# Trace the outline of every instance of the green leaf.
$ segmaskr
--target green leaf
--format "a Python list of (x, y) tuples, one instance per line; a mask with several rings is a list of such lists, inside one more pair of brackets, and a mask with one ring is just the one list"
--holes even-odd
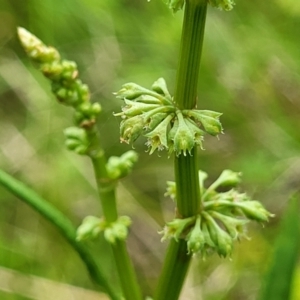
[(265, 277), (265, 281), (259, 299), (262, 300), (275, 300), (290, 299), (292, 281), (300, 251), (300, 206), (299, 195), (294, 195), (290, 200), (289, 205), (281, 223), (280, 233), (275, 243), (273, 258), (271, 262), (270, 267)]

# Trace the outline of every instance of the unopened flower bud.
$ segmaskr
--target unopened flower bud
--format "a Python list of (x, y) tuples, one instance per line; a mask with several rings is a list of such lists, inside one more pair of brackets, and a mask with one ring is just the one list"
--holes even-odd
[(130, 173), (135, 162), (137, 162), (138, 156), (136, 152), (132, 150), (130, 150), (119, 157), (113, 156), (110, 157), (107, 163), (106, 167), (108, 174), (108, 176), (112, 179), (117, 179), (125, 176)]
[(103, 220), (93, 216), (88, 216), (86, 217), (85, 217), (81, 225), (78, 227), (76, 235), (76, 239), (79, 241), (88, 239), (92, 239), (96, 238), (103, 229), (105, 227), (105, 223)]
[(171, 96), (168, 90), (166, 82), (164, 78), (159, 78), (158, 80), (154, 82), (151, 88), (156, 92), (160, 94), (164, 95), (169, 98), (171, 99)]
[(245, 216), (251, 219), (258, 221), (268, 221), (269, 219), (269, 217), (274, 217), (274, 214), (272, 214), (266, 210), (262, 204), (258, 201), (253, 200), (251, 201), (247, 201), (235, 203), (236, 207), (240, 208)]
[(156, 149), (160, 150), (164, 148), (168, 148), (167, 134), (170, 121), (173, 119), (174, 115), (170, 114), (154, 129), (150, 132), (146, 134), (145, 133), (145, 137), (149, 137), (148, 138), (147, 144), (150, 149), (151, 147), (149, 154), (152, 154)]
[(193, 148), (195, 144), (194, 135), (189, 128), (186, 123), (185, 120), (182, 115), (180, 111), (177, 115), (178, 115), (178, 122), (179, 120), (178, 128), (175, 135), (174, 140), (174, 150), (178, 156), (182, 153), (183, 153), (185, 157), (187, 152), (189, 152), (190, 153)]
[(244, 233), (244, 229), (245, 225), (250, 221), (243, 219), (239, 219), (236, 217), (227, 216), (221, 213), (215, 211), (211, 211), (210, 213), (212, 217), (213, 217), (221, 221), (225, 227), (227, 231), (233, 239), (239, 238), (238, 237), (239, 235), (243, 235)]
[(115, 93), (113, 94), (115, 94), (117, 98), (123, 98), (131, 100), (135, 99), (139, 97), (144, 94), (145, 95), (151, 95), (155, 93), (137, 84), (131, 82), (131, 83), (124, 84), (122, 87), (122, 89)]
[(198, 216), (194, 227), (190, 232), (187, 237), (187, 243), (188, 253), (196, 253), (203, 249), (205, 242), (205, 238), (202, 231), (201, 230), (201, 218), (202, 217)]
[(177, 200), (176, 199), (176, 183), (173, 181), (167, 181), (167, 190), (165, 194), (163, 195), (166, 196), (170, 196), (173, 201)]
[(145, 122), (143, 116), (139, 115), (123, 120), (120, 125), (120, 136), (121, 142), (131, 143), (135, 141), (143, 132), (144, 130)]
[(84, 129), (76, 127), (70, 127), (66, 129), (65, 128), (64, 133), (66, 137), (66, 145), (69, 150), (72, 150), (79, 154), (83, 155), (87, 153), (90, 144), (89, 141), (86, 131)]
[(226, 257), (227, 255), (231, 254), (232, 250), (232, 239), (230, 235), (225, 231), (219, 227), (219, 226), (209, 214), (205, 212), (202, 212), (206, 220), (206, 222), (211, 239), (215, 245), (216, 246), (216, 250), (220, 256)]
[(195, 222), (195, 217), (189, 217), (191, 218), (179, 219), (175, 219), (167, 223), (162, 232), (159, 233), (163, 234), (163, 236), (161, 240), (162, 241), (163, 241), (169, 238), (174, 238), (177, 242), (187, 228)]
[(236, 172), (229, 170), (224, 170), (219, 177), (212, 185), (213, 189), (215, 190), (217, 187), (222, 186), (228, 186), (232, 187), (237, 185), (237, 184), (241, 182), (241, 174), (240, 172)]
[(130, 218), (126, 216), (121, 216), (123, 217), (119, 217), (118, 220), (110, 224), (110, 226), (105, 229), (104, 232), (104, 236), (107, 241), (112, 244), (116, 244), (115, 243), (117, 239), (121, 240), (125, 240), (128, 234), (128, 228), (131, 223), (131, 222)]
[(18, 35), (22, 45), (26, 52), (29, 57), (36, 61), (40, 63), (47, 63), (60, 60), (60, 56), (58, 52), (55, 48), (51, 47), (47, 47), (42, 41), (25, 29), (20, 27), (18, 27)]
[[(215, 136), (222, 132), (222, 126), (219, 120), (219, 117), (221, 114), (214, 112), (198, 110), (186, 110), (182, 112), (186, 115), (193, 118), (197, 121), (201, 123), (205, 131), (211, 135)], [(206, 113), (209, 112), (211, 113)]]

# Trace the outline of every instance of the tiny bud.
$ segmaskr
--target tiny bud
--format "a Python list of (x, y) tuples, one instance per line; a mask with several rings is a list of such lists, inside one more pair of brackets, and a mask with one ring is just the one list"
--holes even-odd
[(162, 232), (159, 233), (163, 234), (163, 236), (161, 240), (162, 241), (163, 241), (169, 238), (174, 238), (177, 242), (187, 228), (195, 222), (195, 217), (189, 217), (191, 218), (179, 219), (175, 219), (167, 223)]
[(197, 121), (201, 123), (205, 131), (211, 135), (215, 136), (222, 132), (222, 126), (218, 118), (219, 118), (220, 114), (215, 112), (198, 110), (187, 110), (183, 111), (184, 115), (194, 118)]
[(216, 249), (216, 250), (220, 256), (226, 257), (227, 255), (231, 254), (232, 250), (232, 239), (230, 235), (225, 231), (219, 227), (219, 226), (215, 221), (208, 213), (202, 211), (202, 215), (205, 217), (208, 229), (211, 239), (215, 245)]
[(241, 182), (241, 174), (240, 172), (236, 172), (229, 170), (224, 170), (219, 177), (211, 186), (209, 189), (213, 188), (215, 190), (217, 187), (222, 186), (228, 186), (232, 187), (237, 185), (237, 184)]
[(124, 100), (124, 101), (126, 105), (123, 110), (125, 116), (130, 117), (142, 114), (143, 113), (154, 109), (160, 106), (158, 105), (160, 104), (146, 104), (141, 102), (137, 102), (125, 99)]
[(135, 99), (139, 97), (144, 94), (146, 95), (150, 95), (154, 93), (151, 91), (137, 84), (131, 82), (131, 83), (124, 84), (122, 87), (122, 89), (115, 93), (113, 94), (115, 94), (117, 98), (123, 98), (131, 100)]
[(191, 131), (187, 125), (185, 120), (182, 115), (180, 111), (177, 115), (178, 115), (178, 122), (179, 120), (178, 128), (174, 137), (174, 149), (177, 155), (180, 155), (182, 152), (186, 157), (186, 152), (190, 153), (193, 148), (195, 144), (194, 135)]
[(108, 176), (112, 179), (117, 179), (125, 176), (130, 173), (132, 169), (135, 162), (137, 162), (138, 156), (136, 152), (132, 150), (130, 150), (119, 157), (113, 156), (110, 157), (107, 162), (106, 167), (108, 174)]
[(171, 98), (171, 96), (168, 90), (166, 82), (164, 78), (159, 78), (158, 80), (154, 82), (151, 88), (156, 92), (160, 94), (164, 95), (169, 98)]
[(143, 132), (144, 130), (145, 122), (143, 116), (139, 115), (123, 120), (120, 125), (120, 130), (121, 142), (131, 143), (135, 141)]
[(89, 216), (85, 217), (81, 225), (78, 227), (76, 235), (76, 240), (81, 241), (81, 240), (92, 239), (96, 238), (103, 229), (105, 225), (103, 220), (93, 216)]
[(176, 199), (176, 183), (172, 181), (167, 181), (167, 190), (165, 194), (163, 195), (166, 196), (170, 196), (173, 201), (177, 200)]
[(268, 212), (260, 202), (252, 200), (253, 201), (247, 201), (235, 203), (236, 207), (240, 208), (245, 216), (249, 218), (260, 222), (261, 221), (268, 221), (269, 219), (269, 217), (274, 217), (275, 215)]
[(188, 253), (196, 253), (200, 251), (204, 246), (205, 242), (205, 238), (201, 230), (201, 218), (202, 217), (198, 216), (194, 227), (190, 232), (186, 239), (187, 239), (187, 243)]
[(168, 130), (170, 121), (173, 119), (174, 115), (170, 114), (154, 129), (150, 132), (144, 135), (149, 138), (147, 142), (148, 147), (151, 147), (149, 154), (152, 154), (156, 149), (160, 150), (164, 148), (168, 148), (167, 135)]
[(25, 29), (20, 27), (18, 27), (18, 35), (22, 45), (26, 52), (29, 57), (36, 61), (40, 63), (49, 63), (54, 61), (58, 61), (60, 60), (60, 56), (58, 52), (55, 48), (51, 47), (47, 47), (42, 41)]

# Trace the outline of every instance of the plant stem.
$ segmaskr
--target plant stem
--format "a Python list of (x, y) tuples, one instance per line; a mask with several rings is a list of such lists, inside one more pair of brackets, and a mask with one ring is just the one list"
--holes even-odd
[(104, 276), (103, 272), (94, 260), (86, 247), (82, 244), (76, 241), (76, 230), (71, 221), (63, 214), (34, 191), (23, 183), (17, 180), (2, 170), (0, 170), (0, 183), (8, 190), (20, 199), (29, 205), (49, 221), (59, 230), (62, 235), (79, 255), (86, 266), (92, 279), (96, 283), (114, 300), (120, 300), (120, 297), (116, 293), (114, 288)]
[[(108, 179), (108, 176), (106, 168), (106, 159), (102, 150), (97, 153), (91, 156), (101, 203), (102, 204), (103, 214), (107, 222), (115, 222), (118, 217), (116, 202), (115, 190), (116, 186), (116, 182), (112, 180)], [(142, 300), (142, 294), (139, 286), (138, 286), (136, 274), (131, 260), (128, 253), (125, 242), (117, 239), (116, 243), (111, 245), (121, 284), (122, 290), (124, 294), (126, 300)]]
[[(198, 78), (206, 17), (207, 5), (207, 0), (185, 0), (185, 7), (181, 43), (174, 99), (179, 109), (191, 109), (196, 107)], [(197, 148), (193, 148), (191, 155), (184, 156), (182, 154), (175, 158), (175, 174), (176, 188), (177, 210), (177, 217), (181, 217), (185, 218), (198, 214), (200, 207), (200, 194), (197, 155)], [(174, 300), (178, 299), (187, 273), (191, 258), (187, 251), (186, 241), (182, 239), (177, 242), (173, 240), (170, 243), (154, 299), (159, 300), (171, 299)]]

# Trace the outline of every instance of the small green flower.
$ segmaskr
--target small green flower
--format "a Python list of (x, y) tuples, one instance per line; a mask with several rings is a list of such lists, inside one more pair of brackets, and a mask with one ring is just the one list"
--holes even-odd
[(147, 144), (149, 148), (151, 147), (149, 154), (152, 154), (156, 149), (161, 150), (164, 148), (168, 149), (167, 133), (169, 129), (169, 125), (174, 116), (173, 114), (170, 114), (154, 129), (150, 132), (146, 134), (145, 133), (145, 137), (149, 137), (148, 138)]
[(123, 109), (123, 111), (124, 112), (115, 114), (115, 116), (119, 116), (124, 115), (128, 117), (131, 117), (142, 114), (149, 111), (154, 109), (158, 107), (160, 105), (158, 104), (147, 104), (140, 102), (133, 101), (125, 99), (124, 100), (124, 101), (126, 105)]
[(139, 115), (123, 120), (120, 125), (120, 130), (121, 142), (131, 143), (133, 142), (143, 133), (145, 125), (145, 121), (143, 116), (142, 115)]
[(194, 134), (193, 133), (190, 129), (180, 111), (177, 111), (178, 120), (179, 122), (177, 130), (174, 137), (174, 150), (176, 153), (176, 155), (181, 155), (179, 154), (183, 153), (185, 157), (188, 151), (190, 153), (193, 148), (195, 144)]

